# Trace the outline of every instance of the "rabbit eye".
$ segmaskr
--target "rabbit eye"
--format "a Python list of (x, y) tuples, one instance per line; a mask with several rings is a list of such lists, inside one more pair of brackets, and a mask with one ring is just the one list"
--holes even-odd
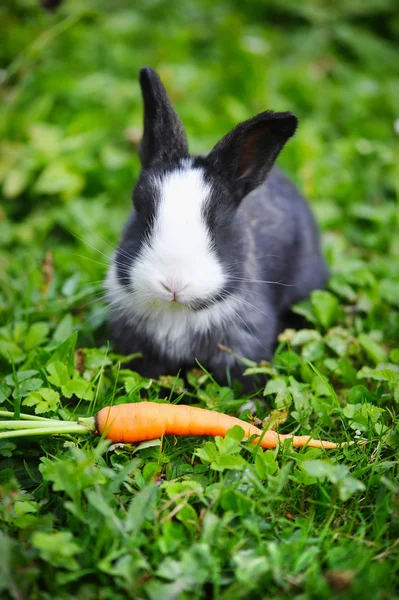
[(216, 238), (216, 232), (213, 232), (212, 235), (213, 240), (217, 239)]

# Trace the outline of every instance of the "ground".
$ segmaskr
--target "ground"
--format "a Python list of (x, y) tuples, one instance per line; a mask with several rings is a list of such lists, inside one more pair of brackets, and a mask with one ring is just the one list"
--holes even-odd
[(236, 430), (225, 440), (168, 437), (144, 447), (111, 447), (97, 436), (0, 437), (1, 471), (0, 596), (6, 599), (140, 599), (354, 598), (393, 599), (399, 588), (399, 500), (398, 467), (399, 337), (398, 72), (397, 68), (399, 19), (395, 1), (351, 3), (322, 0), (252, 2), (159, 0), (136, 5), (125, 0), (110, 4), (99, 0), (63, 2), (57, 9), (45, 10), (37, 0), (19, 0), (0, 7), (1, 37), (0, 175), (2, 195), (0, 210), (0, 409), (65, 420), (94, 414), (99, 408), (115, 402), (139, 400), (142, 389), (152, 401), (186, 402), (236, 415), (247, 401), (238, 388), (220, 388), (198, 368), (185, 382), (172, 377), (154, 383), (122, 368), (108, 341), (102, 284), (106, 268), (131, 205), (130, 191), (139, 168), (137, 146), (143, 124), (137, 70), (146, 63), (158, 69), (187, 128), (193, 153), (205, 151), (236, 123), (268, 108), (297, 113), (301, 127), (278, 161), (309, 199), (322, 230), (323, 249), (332, 273), (327, 291), (318, 291), (295, 309), (309, 320), (306, 330), (284, 332), (272, 363), (255, 367), (270, 376), (264, 391), (253, 400), (257, 416), (285, 433), (293, 431), (339, 441), (358, 441), (337, 451), (279, 449), (263, 451), (242, 441)]

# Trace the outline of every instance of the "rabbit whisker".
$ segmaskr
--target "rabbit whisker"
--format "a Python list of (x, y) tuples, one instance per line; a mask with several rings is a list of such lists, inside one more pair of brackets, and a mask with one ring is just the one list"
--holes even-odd
[(235, 281), (245, 282), (248, 283), (267, 284), (278, 285), (286, 287), (295, 287), (299, 284), (287, 284), (280, 281), (257, 280), (247, 279), (243, 278), (231, 277), (230, 276), (230, 280)]
[(240, 302), (254, 309), (261, 314), (267, 318), (267, 319), (272, 320), (272, 318), (257, 307), (253, 304), (244, 299), (237, 296), (226, 290), (225, 291), (226, 293)]
[[(260, 347), (267, 351), (266, 347), (262, 344), (260, 340), (254, 331), (250, 328), (248, 324), (236, 310), (230, 305), (230, 308), (241, 321), (250, 334), (256, 339)], [(235, 325), (234, 320), (231, 316), (231, 322)]]

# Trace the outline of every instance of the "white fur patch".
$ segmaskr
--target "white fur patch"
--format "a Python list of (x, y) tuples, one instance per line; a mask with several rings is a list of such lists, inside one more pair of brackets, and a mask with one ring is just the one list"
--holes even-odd
[(210, 195), (210, 187), (205, 183), (201, 170), (188, 168), (173, 171), (162, 178), (153, 179), (154, 185), (159, 188), (160, 200), (151, 236), (150, 244), (145, 245), (138, 260), (132, 265), (131, 276), (132, 285), (137, 292), (146, 296), (142, 298), (147, 308), (167, 304), (172, 312), (177, 307), (170, 304), (175, 295), (176, 300), (182, 304), (197, 300), (205, 300), (220, 291), (225, 283), (225, 276), (218, 260), (212, 249), (212, 239), (204, 221), (203, 212)]
[(234, 299), (229, 298), (197, 312), (186, 305), (190, 302), (208, 299), (219, 293), (226, 283), (226, 277), (216, 255), (212, 249), (212, 237), (205, 224), (203, 214), (211, 190), (204, 180), (201, 170), (190, 168), (188, 165), (154, 181), (160, 192), (160, 200), (153, 229), (150, 235), (150, 244), (145, 244), (138, 259), (132, 264), (131, 273), (132, 291), (118, 282), (115, 264), (111, 265), (106, 282), (107, 294), (111, 309), (122, 314), (128, 323), (139, 328), (152, 339), (160, 351), (178, 360), (193, 360), (192, 349), (194, 336), (205, 333), (214, 327), (220, 327), (232, 321), (237, 316)]

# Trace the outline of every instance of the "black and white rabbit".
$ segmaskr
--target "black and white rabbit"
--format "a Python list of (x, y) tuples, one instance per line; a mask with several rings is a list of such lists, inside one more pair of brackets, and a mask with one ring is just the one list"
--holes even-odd
[[(221, 383), (241, 377), (244, 367), (238, 356), (258, 361), (272, 358), (278, 333), (290, 324), (290, 307), (296, 302), (307, 297), (313, 289), (324, 287), (328, 274), (320, 249), (317, 228), (307, 203), (285, 176), (272, 165), (297, 126), (297, 118), (289, 112), (278, 113), (266, 111), (238, 125), (205, 156), (190, 157), (185, 131), (156, 72), (147, 66), (139, 72), (144, 105), (144, 132), (140, 147), (142, 170), (133, 193), (134, 210), (125, 228), (106, 280), (107, 297), (110, 309), (111, 332), (116, 349), (125, 354), (141, 352), (143, 357), (132, 364), (133, 368), (148, 377), (177, 373), (180, 369), (201, 364)], [(220, 345), (230, 348), (232, 354), (220, 349)]]

